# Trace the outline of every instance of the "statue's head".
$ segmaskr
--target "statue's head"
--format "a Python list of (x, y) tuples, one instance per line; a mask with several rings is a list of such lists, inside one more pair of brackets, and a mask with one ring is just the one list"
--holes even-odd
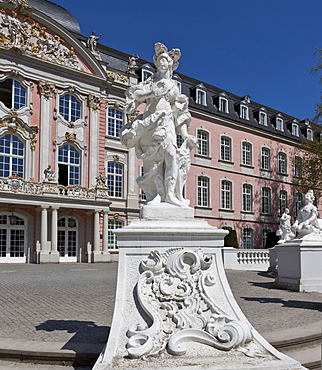
[(172, 74), (173, 71), (177, 69), (179, 64), (178, 61), (181, 56), (181, 53), (179, 49), (172, 49), (169, 53), (167, 48), (164, 44), (160, 43), (156, 43), (154, 47), (155, 51), (155, 56), (154, 54), (153, 60), (158, 69), (159, 63), (160, 58), (165, 58), (168, 62), (169, 68)]
[(309, 190), (305, 195), (305, 199), (308, 201), (313, 203), (314, 199), (315, 201), (315, 197), (313, 191), (314, 190)]

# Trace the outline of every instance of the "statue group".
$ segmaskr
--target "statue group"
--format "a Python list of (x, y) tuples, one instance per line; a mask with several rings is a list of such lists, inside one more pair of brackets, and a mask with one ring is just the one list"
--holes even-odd
[(318, 213), (317, 208), (314, 204), (315, 197), (313, 191), (309, 190), (305, 195), (304, 200), (305, 200), (305, 204), (299, 211), (295, 221), (293, 225), (291, 225), (291, 217), (289, 214), (289, 209), (286, 208), (283, 214), (280, 219), (280, 224), (279, 228), (275, 234), (280, 237), (279, 244), (297, 237), (302, 238), (309, 234), (316, 233), (322, 233), (321, 228), (318, 221)]
[[(160, 43), (155, 43), (155, 49), (154, 62), (157, 69), (155, 76), (129, 88), (126, 92), (125, 114), (132, 115), (142, 103), (146, 103), (144, 112), (138, 115), (136, 119), (125, 126), (121, 134), (121, 141), (129, 148), (135, 148), (137, 157), (143, 161), (143, 175), (137, 178), (137, 183), (146, 195), (146, 204), (158, 204), (162, 202), (181, 207), (187, 207), (189, 203), (183, 196), (183, 190), (190, 167), (190, 150), (197, 146), (197, 138), (188, 134), (191, 118), (188, 108), (188, 98), (179, 92), (178, 84), (172, 79), (173, 72), (178, 66), (178, 60), (181, 55), (179, 48), (168, 51), (166, 46)], [(181, 135), (183, 143), (178, 149), (177, 142), (177, 135)]]

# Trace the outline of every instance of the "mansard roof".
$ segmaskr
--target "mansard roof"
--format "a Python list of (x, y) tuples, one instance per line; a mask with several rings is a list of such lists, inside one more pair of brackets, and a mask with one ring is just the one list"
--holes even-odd
[(46, 0), (28, 0), (28, 4), (32, 7), (41, 12), (45, 14), (60, 24), (72, 33), (81, 34), (81, 30), (79, 24), (73, 15), (68, 11), (62, 7), (50, 1)]

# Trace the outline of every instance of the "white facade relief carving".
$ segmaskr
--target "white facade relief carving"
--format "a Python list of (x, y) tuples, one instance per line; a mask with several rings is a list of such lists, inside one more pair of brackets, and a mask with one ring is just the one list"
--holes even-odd
[(86, 69), (78, 59), (72, 46), (69, 48), (63, 45), (65, 41), (58, 35), (53, 35), (47, 31), (46, 27), (43, 27), (33, 19), (29, 17), (15, 13), (12, 16), (6, 13), (5, 8), (0, 8), (0, 48), (8, 50), (12, 49), (24, 55), (28, 55), (36, 57), (76, 69)]
[(292, 232), (291, 228), (291, 224), (290, 219), (291, 221), (291, 217), (289, 214), (289, 210), (290, 209), (286, 208), (283, 214), (280, 218), (280, 223), (279, 228), (276, 233), (277, 236), (280, 236), (280, 240), (278, 242), (279, 244), (291, 239), (294, 238), (295, 234)]
[(39, 88), (40, 94), (46, 98), (48, 100), (49, 98), (53, 98), (57, 92), (55, 84), (46, 82), (47, 81), (39, 81)]
[(31, 5), (30, 7), (27, 0), (5, 0), (6, 3), (13, 5), (16, 10), (19, 11), (23, 10), (24, 9), (32, 9)]
[(136, 63), (139, 58), (140, 57), (136, 54), (131, 54), (133, 55), (129, 56), (128, 66), (127, 68), (129, 73), (131, 74), (135, 74), (135, 72), (138, 68), (138, 67), (137, 63)]
[[(156, 205), (162, 202), (181, 207), (188, 207), (189, 201), (183, 198), (182, 192), (190, 166), (190, 150), (197, 146), (197, 139), (193, 136), (187, 134), (191, 119), (188, 109), (188, 97), (180, 93), (177, 84), (172, 78), (173, 71), (178, 67), (178, 63), (181, 53), (179, 49), (173, 49), (169, 52), (165, 45), (156, 42), (154, 60), (157, 67), (157, 74), (138, 84), (129, 88), (126, 93), (125, 113), (129, 115), (134, 113), (140, 104), (147, 103), (144, 113), (140, 114), (136, 119), (125, 126), (121, 134), (121, 142), (129, 148), (135, 147), (137, 157), (143, 160), (144, 174), (137, 178), (137, 183), (146, 195), (146, 204)], [(181, 134), (184, 141), (181, 147), (177, 149), (176, 140), (176, 134)]]
[(124, 84), (128, 84), (129, 79), (121, 74), (117, 72), (106, 71), (106, 73), (109, 79), (114, 80), (112, 81), (118, 82)]
[(103, 103), (103, 98), (101, 97), (90, 94), (89, 93), (87, 100), (88, 101), (88, 105), (91, 109), (95, 110), (99, 110), (101, 107), (102, 101)]
[(188, 250), (181, 248), (167, 250), (163, 255), (157, 251), (151, 252), (147, 260), (141, 262), (140, 267), (141, 274), (136, 287), (136, 296), (140, 306), (152, 321), (151, 326), (147, 327), (140, 323), (131, 325), (127, 333), (129, 339), (127, 345), (129, 357), (134, 358), (145, 358), (158, 355), (166, 351), (175, 357), (187, 353), (182, 343), (193, 341), (211, 346), (217, 349), (228, 351), (241, 347), (244, 354), (251, 357), (266, 355), (258, 348), (254, 347), (254, 342), (248, 349), (247, 345), (252, 342), (253, 336), (251, 327), (247, 321), (242, 321), (228, 314), (215, 300), (212, 293), (212, 287), (217, 283), (215, 275), (210, 267), (213, 263), (212, 255), (204, 255), (201, 250)]

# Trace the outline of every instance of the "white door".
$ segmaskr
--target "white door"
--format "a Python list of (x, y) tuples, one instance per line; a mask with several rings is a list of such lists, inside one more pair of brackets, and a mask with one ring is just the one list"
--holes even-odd
[(2, 214), (0, 217), (0, 263), (26, 263), (26, 258), (27, 226), (25, 220), (17, 216), (12, 215)]
[(57, 247), (59, 254), (59, 262), (77, 262), (78, 248), (78, 221), (71, 217), (63, 217), (58, 220), (58, 243)]

